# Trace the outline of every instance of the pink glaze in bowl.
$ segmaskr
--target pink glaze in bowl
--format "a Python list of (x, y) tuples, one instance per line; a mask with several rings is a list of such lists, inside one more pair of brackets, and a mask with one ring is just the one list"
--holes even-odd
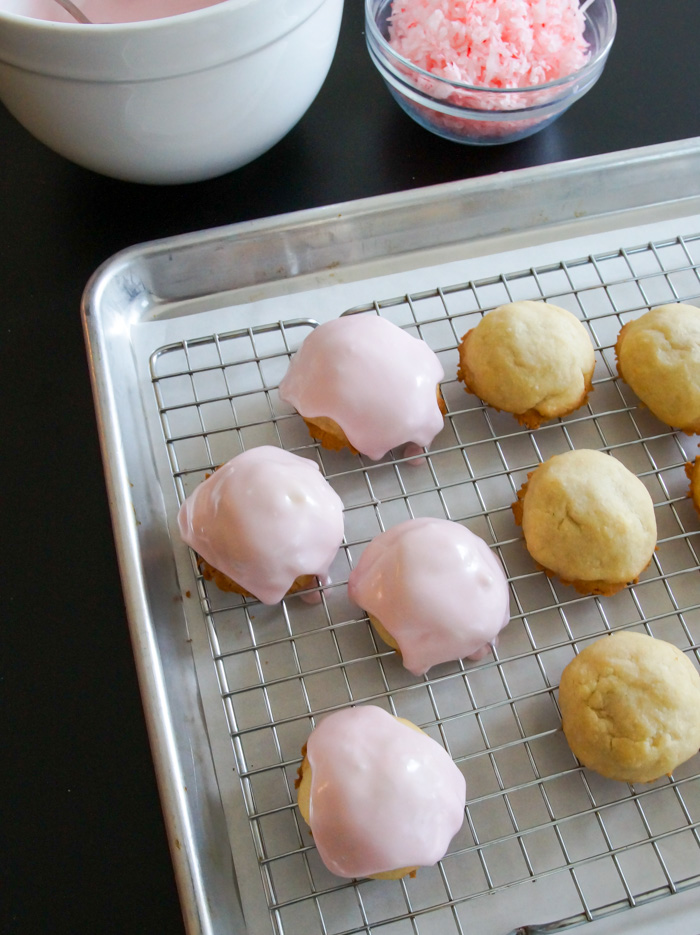
[(549, 125), (592, 88), (602, 73), (615, 36), (617, 21), (614, 0), (593, 0), (585, 5), (585, 39), (589, 47), (589, 55), (584, 65), (571, 74), (539, 84), (515, 88), (483, 87), (445, 78), (420, 67), (396, 51), (390, 43), (389, 21), (393, 0), (365, 0), (366, 40), (369, 54), (390, 92), (401, 108), (421, 126), (437, 135), (459, 143), (483, 146), (513, 142), (534, 134)]
[[(75, 0), (75, 6), (78, 11), (85, 15), (91, 24), (110, 24), (143, 21), (169, 17), (215, 5), (223, 0)], [(60, 23), (75, 24), (76, 18), (62, 6), (60, 0), (0, 0), (0, 11), (26, 17)]]

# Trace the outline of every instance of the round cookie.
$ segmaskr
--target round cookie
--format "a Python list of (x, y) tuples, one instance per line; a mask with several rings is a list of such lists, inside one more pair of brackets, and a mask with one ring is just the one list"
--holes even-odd
[(544, 421), (569, 414), (584, 404), (592, 387), (592, 379), (595, 363), (593, 346), (585, 327), (571, 312), (549, 303), (532, 301), (519, 301), (498, 307), (484, 316), (476, 327), (465, 334), (459, 346), (458, 378), (464, 382), (466, 389), (494, 408), (512, 413), (520, 423), (532, 429), (536, 428)]
[(690, 485), (688, 495), (692, 500), (697, 512), (700, 516), (700, 455), (692, 462), (686, 463), (685, 468), (686, 475), (690, 481)]
[(306, 337), (293, 357), (279, 387), (280, 398), (294, 406), (304, 420), (312, 437), (331, 450), (346, 448), (378, 461), (390, 450), (407, 445), (422, 447), (429, 445), (443, 427), (445, 407), (438, 384), (445, 374), (440, 361), (427, 343), (377, 315), (364, 313), (343, 316), (319, 325)]
[(610, 595), (636, 580), (649, 563), (656, 545), (657, 533), (653, 502), (642, 482), (618, 461), (598, 450), (580, 449), (553, 456), (532, 472), (518, 493), (518, 500), (512, 506), (516, 522), (522, 526), (527, 549), (540, 567), (549, 574), (557, 575), (563, 583), (573, 585), (580, 593)]
[(645, 406), (661, 421), (690, 435), (700, 433), (700, 308), (686, 304), (676, 303), (657, 307), (623, 326), (619, 333), (615, 347), (618, 374), (631, 388)]
[(589, 645), (565, 667), (561, 680), (559, 698), (564, 734), (574, 754), (582, 764), (608, 778), (629, 782), (650, 782), (672, 772), (675, 768), (695, 754), (700, 746), (700, 676), (690, 660), (672, 644), (643, 634), (623, 631), (600, 639)]
[(214, 581), (221, 589), (255, 597), (265, 604), (275, 604), (287, 594), (313, 585), (316, 579), (326, 577), (343, 538), (343, 505), (341, 499), (321, 473), (316, 463), (273, 446), (260, 446), (244, 452), (222, 465), (208, 477), (185, 499), (178, 513), (178, 525), (181, 537), (197, 554), (198, 564), (205, 579)]
[(465, 778), (445, 750), (410, 721), (394, 717), (373, 704), (337, 711), (323, 718), (311, 734), (305, 746), (297, 783), (299, 810), (311, 829), (320, 857), (330, 871), (344, 878), (396, 879), (415, 872), (419, 866), (431, 866), (441, 859), (463, 823), (466, 792)]
[(509, 621), (509, 589), (502, 565), (487, 543), (460, 523), (431, 517), (419, 517), (399, 523), (374, 538), (363, 552), (348, 581), (348, 593), (351, 599), (366, 611), (372, 624), (382, 639), (399, 652), (404, 666), (415, 675), (422, 675), (434, 665), (463, 658), (480, 659), (495, 645), (499, 633)]

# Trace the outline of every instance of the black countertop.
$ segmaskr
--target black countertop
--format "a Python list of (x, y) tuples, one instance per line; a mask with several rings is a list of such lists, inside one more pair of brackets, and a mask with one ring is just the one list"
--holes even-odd
[(550, 128), (522, 142), (493, 148), (467, 148), (438, 139), (416, 125), (393, 103), (365, 53), (361, 0), (347, 0), (337, 55), (324, 87), (306, 116), (277, 146), (250, 165), (219, 179), (187, 186), (151, 187), (109, 180), (66, 162), (30, 137), (0, 105), (0, 265), (2, 412), (3, 613), (0, 688), (3, 698), (2, 855), (7, 865), (0, 875), (0, 931), (10, 933), (182, 933), (183, 929), (142, 713), (115, 558), (79, 313), (81, 292), (93, 269), (118, 250), (150, 239), (372, 195), (700, 135), (699, 0), (618, 0), (619, 30), (607, 67), (597, 86)]

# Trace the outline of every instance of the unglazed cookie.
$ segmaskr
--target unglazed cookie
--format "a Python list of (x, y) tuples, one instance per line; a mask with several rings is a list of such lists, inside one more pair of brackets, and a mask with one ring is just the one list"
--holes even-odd
[(645, 406), (662, 422), (690, 434), (700, 434), (700, 308), (686, 304), (676, 303), (657, 307), (623, 326), (618, 336), (615, 348), (619, 376), (629, 385)]
[(690, 481), (690, 485), (688, 494), (691, 498), (698, 514), (700, 515), (700, 456), (695, 458), (694, 462), (688, 462), (685, 467), (686, 475)]
[(602, 638), (589, 645), (566, 666), (561, 678), (559, 697), (564, 732), (572, 751), (581, 763), (608, 778), (630, 782), (650, 782), (671, 772), (697, 752), (700, 745), (700, 676), (690, 660), (672, 644), (640, 633), (621, 632)]
[(653, 503), (643, 483), (617, 460), (599, 451), (582, 449), (553, 456), (529, 475), (512, 507), (516, 522), (522, 526), (527, 549), (540, 567), (549, 574), (557, 574), (565, 584), (572, 584), (580, 593), (610, 595), (636, 580), (649, 563), (656, 545), (657, 532)]
[(532, 429), (538, 427), (544, 421), (569, 414), (584, 404), (592, 387), (592, 379), (595, 363), (593, 346), (585, 327), (571, 312), (549, 303), (532, 301), (519, 301), (501, 306), (486, 314), (475, 328), (465, 334), (459, 346), (458, 378), (464, 382), (466, 389), (494, 408), (512, 413), (520, 423)]
[(463, 822), (466, 797), (466, 780), (445, 749), (409, 721), (394, 717), (379, 707), (368, 705), (338, 711), (325, 717), (309, 736), (297, 782), (300, 813), (311, 829), (316, 846), (326, 867), (339, 877), (396, 879), (415, 872), (418, 867), (435, 865), (444, 855)]
[(264, 604), (275, 604), (288, 592), (313, 585), (317, 577), (324, 579), (343, 539), (343, 508), (341, 499), (327, 482), (314, 462), (271, 446), (261, 446), (242, 453), (220, 467), (197, 487), (181, 506), (178, 521), (181, 537), (206, 563), (203, 573), (224, 589), (255, 596)]
[(337, 450), (346, 447), (379, 461), (389, 450), (405, 445), (428, 446), (444, 425), (443, 406), (439, 387), (444, 371), (437, 357), (426, 343), (376, 315), (363, 313), (344, 316), (320, 325), (307, 336), (294, 356), (279, 388), (280, 397), (295, 407), (306, 423), (311, 435), (325, 447)]
[(495, 644), (498, 632), (509, 622), (509, 590), (501, 563), (485, 542), (461, 524), (437, 518), (418, 518), (406, 521), (377, 536), (366, 548), (348, 580), (348, 595), (368, 613), (370, 621), (383, 639), (400, 652), (404, 666), (415, 675), (421, 675), (434, 665), (463, 658), (480, 659)]

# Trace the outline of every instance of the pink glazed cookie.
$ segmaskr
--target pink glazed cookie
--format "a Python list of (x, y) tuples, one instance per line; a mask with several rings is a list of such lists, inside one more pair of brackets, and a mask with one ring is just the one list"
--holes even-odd
[(459, 523), (437, 518), (419, 518), (406, 521), (377, 536), (367, 547), (349, 577), (348, 588), (350, 597), (368, 613), (371, 622), (382, 638), (401, 653), (404, 666), (415, 675), (422, 675), (433, 665), (464, 658), (479, 659), (494, 645), (498, 634), (509, 621), (509, 595), (507, 581), (499, 560), (483, 540)]
[(463, 824), (466, 795), (466, 780), (445, 749), (409, 721), (392, 716), (377, 706), (368, 705), (338, 711), (324, 718), (312, 732), (305, 746), (297, 783), (299, 810), (312, 831), (315, 844), (326, 867), (337, 876), (351, 879), (365, 877), (396, 879), (415, 872), (419, 866), (434, 866), (445, 854), (451, 841)]
[(223, 589), (254, 596), (266, 604), (276, 604), (286, 593), (315, 585), (315, 578), (324, 579), (343, 539), (343, 506), (340, 498), (321, 474), (316, 463), (272, 446), (260, 446), (238, 455), (217, 469), (183, 503), (177, 516), (181, 538), (198, 554), (203, 575)]
[(294, 356), (279, 388), (280, 398), (295, 407), (306, 423), (311, 435), (326, 448), (337, 450), (347, 447), (378, 461), (390, 450), (409, 444), (420, 447), (429, 445), (444, 425), (443, 404), (439, 387), (444, 371), (437, 357), (427, 344), (388, 321), (372, 314), (352, 314), (321, 324), (307, 336)]

